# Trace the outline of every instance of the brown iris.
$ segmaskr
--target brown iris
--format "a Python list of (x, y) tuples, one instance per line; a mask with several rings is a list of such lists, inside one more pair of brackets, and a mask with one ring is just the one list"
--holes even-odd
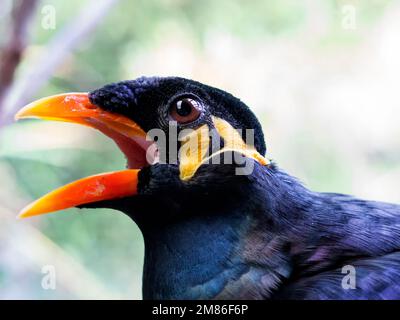
[(182, 98), (184, 99), (179, 99), (174, 102), (171, 106), (169, 112), (171, 118), (181, 124), (186, 124), (194, 121), (198, 119), (201, 113), (201, 107), (198, 101), (191, 98)]

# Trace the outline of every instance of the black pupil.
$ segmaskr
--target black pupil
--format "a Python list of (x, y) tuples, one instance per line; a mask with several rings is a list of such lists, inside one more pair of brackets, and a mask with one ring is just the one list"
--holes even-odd
[(185, 117), (191, 114), (193, 106), (192, 101), (191, 103), (190, 99), (184, 99), (177, 102), (176, 109), (177, 114), (182, 117)]

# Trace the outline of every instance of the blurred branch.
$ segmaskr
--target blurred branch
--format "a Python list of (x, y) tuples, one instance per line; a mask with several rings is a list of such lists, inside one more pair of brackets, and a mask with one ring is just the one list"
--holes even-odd
[(10, 123), (16, 110), (26, 104), (45, 83), (49, 80), (56, 69), (64, 60), (67, 55), (101, 22), (103, 17), (108, 14), (110, 8), (119, 0), (91, 0), (68, 24), (57, 33), (39, 59), (30, 63), (31, 68), (17, 81), (13, 85), (4, 101), (2, 115), (0, 112), (0, 126)]
[(17, 66), (19, 65), (23, 53), (27, 44), (28, 27), (38, 1), (36, 0), (20, 0), (14, 2), (12, 10), (12, 17), (9, 38), (1, 52), (0, 67), (0, 115), (2, 110), (2, 105), (8, 90), (12, 84)]

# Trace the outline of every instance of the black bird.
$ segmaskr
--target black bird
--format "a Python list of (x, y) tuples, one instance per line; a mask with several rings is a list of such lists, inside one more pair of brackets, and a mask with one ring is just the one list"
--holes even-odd
[[(74, 206), (95, 208), (106, 207), (122, 211), (135, 221), (143, 233), (145, 245), (145, 258), (143, 276), (143, 299), (400, 299), (400, 205), (367, 201), (340, 194), (314, 192), (307, 189), (295, 178), (287, 174), (265, 158), (266, 147), (261, 126), (256, 117), (244, 103), (226, 92), (191, 80), (175, 77), (143, 77), (138, 79), (111, 84), (87, 94), (65, 94), (42, 99), (27, 106), (17, 114), (17, 118), (33, 117), (78, 123), (98, 129), (113, 139), (127, 157), (129, 169), (81, 179), (54, 191), (33, 203), (21, 212), (20, 217), (33, 216)], [(239, 129), (252, 129), (255, 135), (250, 143), (245, 131)]]

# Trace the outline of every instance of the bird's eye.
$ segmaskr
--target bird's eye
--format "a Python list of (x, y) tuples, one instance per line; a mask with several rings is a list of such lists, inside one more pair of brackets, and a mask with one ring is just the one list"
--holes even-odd
[(171, 106), (169, 112), (171, 118), (181, 124), (184, 124), (192, 122), (199, 118), (201, 111), (201, 107), (199, 102), (191, 98), (185, 98), (175, 101)]

